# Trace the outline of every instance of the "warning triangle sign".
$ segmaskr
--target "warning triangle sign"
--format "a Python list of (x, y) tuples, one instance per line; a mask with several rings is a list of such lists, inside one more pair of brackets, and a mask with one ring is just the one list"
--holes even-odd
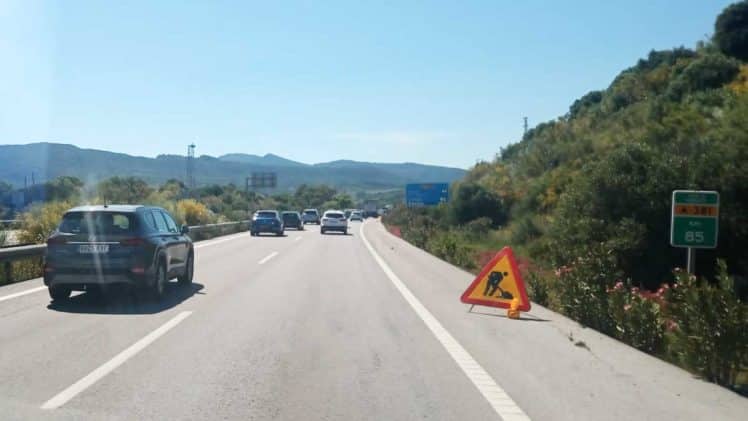
[(518, 298), (520, 302), (519, 311), (529, 311), (531, 305), (527, 295), (524, 283), (522, 279), (511, 248), (505, 246), (491, 261), (486, 264), (479, 274), (462, 295), (460, 300), (464, 303), (504, 308), (509, 308), (513, 298)]

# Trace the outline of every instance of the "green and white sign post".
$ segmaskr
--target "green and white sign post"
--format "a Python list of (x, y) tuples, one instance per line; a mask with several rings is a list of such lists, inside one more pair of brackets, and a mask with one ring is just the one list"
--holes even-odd
[(674, 190), (672, 194), (671, 229), (670, 243), (674, 247), (688, 248), (687, 261), (687, 269), (692, 275), (695, 271), (695, 248), (717, 248), (719, 209), (719, 193), (715, 191)]

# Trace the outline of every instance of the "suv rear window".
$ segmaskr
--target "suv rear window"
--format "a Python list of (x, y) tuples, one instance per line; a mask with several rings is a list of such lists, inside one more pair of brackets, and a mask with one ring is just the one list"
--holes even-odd
[(135, 231), (136, 219), (134, 214), (130, 213), (104, 212), (71, 212), (64, 215), (58, 230), (63, 233), (76, 234), (92, 234), (107, 235), (128, 234)]
[(309, 215), (317, 215), (317, 212), (313, 210), (306, 210), (305, 209), (304, 214)]
[(257, 217), (262, 218), (274, 218), (277, 216), (275, 212), (258, 212), (257, 215)]
[(325, 215), (329, 218), (343, 219), (344, 217), (345, 216), (341, 213), (329, 213)]

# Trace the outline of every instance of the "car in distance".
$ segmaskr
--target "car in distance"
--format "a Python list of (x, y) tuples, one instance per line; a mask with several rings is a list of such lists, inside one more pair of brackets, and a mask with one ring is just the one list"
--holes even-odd
[(278, 237), (284, 234), (284, 225), (279, 213), (277, 210), (258, 210), (253, 216), (250, 230), (251, 236), (256, 236), (264, 232), (275, 233)]
[(338, 231), (347, 234), (348, 226), (348, 222), (345, 216), (344, 212), (336, 210), (329, 210), (324, 213), (321, 221), (321, 225), (320, 230), (321, 234), (325, 234), (329, 231)]
[(363, 221), (363, 216), (361, 212), (356, 210), (357, 211), (352, 211), (349, 217), (349, 220), (352, 221)]
[(319, 225), (320, 223), (320, 215), (318, 210), (316, 209), (305, 209), (302, 214), (302, 220), (304, 224), (311, 223)]
[(356, 210), (354, 209), (345, 209), (344, 212), (346, 218), (350, 218), (351, 213)]
[(290, 211), (283, 211), (282, 214), (282, 220), (285, 228), (290, 228), (290, 227), (294, 228), (298, 230), (303, 230), (304, 226), (302, 221), (301, 216), (298, 212)]
[(59, 225), (47, 240), (43, 279), (53, 301), (62, 301), (68, 299), (72, 290), (101, 292), (113, 284), (126, 284), (150, 291), (152, 296), (157, 299), (163, 298), (167, 282), (175, 277), (183, 284), (191, 284), (194, 272), (194, 249), (192, 241), (188, 235), (189, 228), (185, 225), (179, 227), (169, 213), (162, 208), (138, 205), (101, 205), (75, 207), (65, 212)]

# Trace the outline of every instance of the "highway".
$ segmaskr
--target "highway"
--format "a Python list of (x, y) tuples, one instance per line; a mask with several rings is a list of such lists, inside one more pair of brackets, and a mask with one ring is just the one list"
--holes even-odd
[(142, 302), (128, 294), (99, 303), (82, 293), (64, 304), (52, 304), (39, 279), (0, 287), (0, 419), (77, 419), (384, 420), (739, 420), (748, 412), (748, 400), (718, 386), (693, 378), (690, 374), (535, 305), (521, 320), (508, 320), (502, 311), (477, 306), (472, 313), (458, 299), (473, 276), (389, 235), (376, 219), (364, 223), (353, 223), (349, 235), (320, 235), (316, 225), (299, 232), (288, 230), (286, 237), (255, 237), (242, 233), (197, 243), (195, 283), (188, 288), (171, 283), (164, 303)]

